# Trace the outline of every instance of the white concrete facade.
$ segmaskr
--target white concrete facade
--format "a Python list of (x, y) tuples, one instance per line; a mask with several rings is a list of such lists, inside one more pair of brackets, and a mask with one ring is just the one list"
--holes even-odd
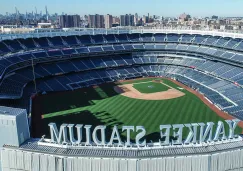
[(46, 154), (47, 153), (38, 153), (26, 151), (19, 149), (3, 148), (1, 152), (2, 160), (2, 171), (243, 171), (243, 150), (235, 150), (224, 152), (219, 152), (211, 154), (196, 155), (180, 156), (175, 156), (152, 158), (141, 158), (143, 159), (135, 158), (130, 159), (120, 158), (103, 158), (81, 157), (70, 157)]

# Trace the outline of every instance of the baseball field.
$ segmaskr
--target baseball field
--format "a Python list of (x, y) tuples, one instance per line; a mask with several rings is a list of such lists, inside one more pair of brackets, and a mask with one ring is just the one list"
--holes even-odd
[[(37, 137), (42, 134), (49, 136), (49, 132), (48, 123), (53, 122), (60, 124), (65, 123), (98, 125), (106, 125), (109, 133), (109, 128), (115, 125), (119, 125), (119, 128), (124, 125), (145, 126), (147, 133), (146, 138), (149, 140), (154, 140), (159, 137), (159, 125), (166, 124), (180, 124), (204, 122), (217, 122), (224, 119), (221, 117), (198, 97), (184, 88), (169, 80), (161, 78), (144, 78), (142, 79), (132, 80), (114, 83), (108, 83), (92, 87), (80, 89), (70, 92), (55, 93), (39, 96), (33, 100), (33, 106), (35, 109), (33, 115), (41, 115), (41, 123), (33, 122), (32, 125), (34, 133)], [(240, 133), (242, 129), (238, 127), (235, 133)], [(184, 135), (187, 135), (188, 131), (183, 131)], [(35, 129), (37, 126), (43, 129)], [(131, 134), (132, 138), (134, 138), (135, 134)]]

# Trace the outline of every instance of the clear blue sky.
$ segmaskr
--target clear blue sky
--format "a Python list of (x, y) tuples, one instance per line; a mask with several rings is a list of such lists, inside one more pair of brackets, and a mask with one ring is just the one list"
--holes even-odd
[(21, 13), (25, 13), (26, 10), (30, 12), (34, 10), (36, 6), (38, 11), (42, 10), (43, 13), (45, 9), (46, 4), (50, 13), (58, 12), (59, 13), (64, 12), (68, 14), (80, 14), (80, 15), (97, 13), (98, 14), (108, 14), (118, 15), (128, 13), (136, 13), (136, 12), (140, 15), (148, 13), (163, 16), (177, 16), (184, 12), (188, 13), (194, 16), (210, 16), (214, 14), (221, 16), (243, 16), (243, 0), (178, 0), (37, 0), (1, 0), (0, 9), (0, 13), (4, 14), (7, 12), (14, 12), (16, 6)]

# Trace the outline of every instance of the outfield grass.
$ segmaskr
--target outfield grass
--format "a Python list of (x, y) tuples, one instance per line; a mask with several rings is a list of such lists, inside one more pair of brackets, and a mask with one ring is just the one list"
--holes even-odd
[(156, 82), (148, 81), (150, 82), (145, 82), (137, 83), (133, 84), (133, 87), (141, 93), (154, 93), (159, 92), (166, 91), (170, 88), (169, 87), (163, 84)]
[[(41, 107), (44, 118), (44, 123), (46, 128), (49, 122), (69, 123), (80, 124), (89, 124), (94, 125), (103, 124), (108, 126), (108, 127), (116, 125), (120, 127), (123, 125), (132, 125), (136, 126), (141, 125), (146, 128), (148, 139), (152, 139), (155, 137), (159, 138), (159, 125), (164, 124), (182, 124), (198, 122), (210, 122), (208, 121), (216, 122), (223, 119), (221, 118), (207, 106), (195, 95), (185, 90), (179, 90), (184, 92), (186, 95), (175, 99), (165, 100), (147, 100), (133, 99), (117, 94), (112, 88), (116, 85), (113, 83), (108, 83), (92, 89), (92, 87), (71, 92), (48, 96), (43, 96), (41, 102)], [(175, 88), (179, 86), (168, 80), (163, 80), (164, 83)], [(142, 80), (137, 80), (133, 82), (144, 82), (153, 80), (153, 78)], [(242, 129), (237, 128), (236, 133), (240, 133)], [(48, 129), (43, 133), (48, 136)], [(187, 131), (184, 131), (184, 136), (187, 135)], [(134, 138), (134, 134), (132, 134), (132, 138)]]

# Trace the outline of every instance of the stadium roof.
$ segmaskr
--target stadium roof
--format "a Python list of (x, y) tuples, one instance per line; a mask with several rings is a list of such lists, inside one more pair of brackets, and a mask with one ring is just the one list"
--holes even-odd
[(176, 34), (191, 34), (208, 35), (226, 37), (239, 38), (243, 38), (243, 36), (242, 32), (233, 32), (235, 31), (230, 32), (230, 30), (227, 30), (227, 32), (219, 30), (202, 30), (180, 29), (172, 29), (150, 28), (113, 28), (109, 29), (77, 28), (71, 28), (66, 30), (62, 29), (35, 29), (35, 30), (24, 33), (13, 32), (0, 34), (0, 41), (4, 40), (8, 40), (22, 38), (26, 39), (27, 38), (33, 38), (48, 37), (61, 36), (82, 35), (87, 35), (108, 34), (122, 34), (143, 33), (157, 33)]

